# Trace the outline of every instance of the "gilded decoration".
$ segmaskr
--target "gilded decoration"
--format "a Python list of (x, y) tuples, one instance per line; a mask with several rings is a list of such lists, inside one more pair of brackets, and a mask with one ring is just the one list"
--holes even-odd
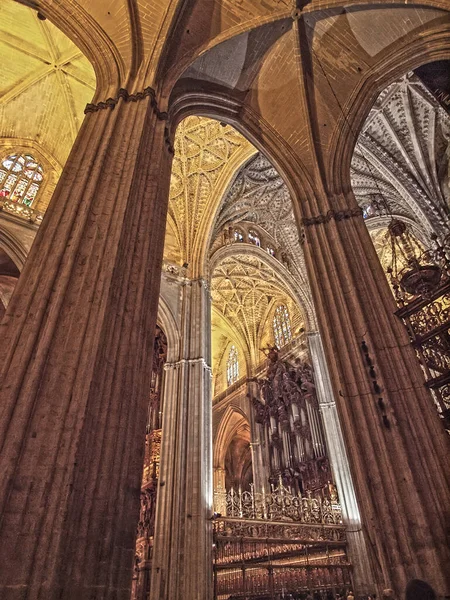
[(194, 271), (193, 260), (201, 261), (201, 251), (210, 232), (205, 223), (210, 223), (217, 204), (236, 169), (251, 154), (255, 152), (253, 146), (231, 126), (223, 125), (217, 121), (200, 117), (188, 117), (179, 124), (175, 136), (174, 145), (175, 155), (173, 161), (169, 200), (169, 215), (165, 246), (166, 250), (165, 255), (166, 260), (189, 265)]
[(298, 332), (305, 325), (298, 305), (292, 296), (292, 292), (284, 282), (274, 268), (267, 264), (263, 256), (259, 257), (249, 254), (240, 253), (226, 257), (214, 268), (211, 279), (211, 291), (213, 307), (213, 342), (217, 340), (215, 333), (225, 333), (227, 338), (231, 340), (236, 339), (252, 359), (254, 365), (258, 364), (264, 357), (261, 350), (264, 335), (267, 331), (271, 332), (272, 326), (268, 320), (272, 309), (281, 304), (288, 306), (289, 312)]
[[(333, 525), (342, 525), (342, 519), (341, 508), (336, 498), (323, 497), (312, 497), (311, 492), (303, 495), (299, 492), (293, 492), (291, 488), (284, 486), (281, 477), (276, 485), (272, 485), (271, 492), (256, 492), (252, 483), (249, 490), (243, 490), (215, 491), (214, 498), (215, 506), (224, 506), (226, 518), (244, 519), (294, 523)], [(260, 523), (259, 527), (267, 528), (267, 524)], [(278, 533), (279, 537), (288, 537), (288, 535), (284, 536)], [(335, 495), (335, 487), (330, 484), (333, 489)], [(329, 486), (325, 486), (327, 494)]]
[(134, 582), (131, 600), (137, 600), (137, 590), (135, 586), (138, 571), (149, 571), (149, 563), (152, 553), (155, 524), (157, 493), (160, 476), (162, 425), (163, 372), (167, 357), (167, 339), (165, 334), (158, 325), (155, 332), (153, 348), (153, 362), (149, 398), (143, 472), (141, 486), (139, 520), (137, 526), (135, 556)]

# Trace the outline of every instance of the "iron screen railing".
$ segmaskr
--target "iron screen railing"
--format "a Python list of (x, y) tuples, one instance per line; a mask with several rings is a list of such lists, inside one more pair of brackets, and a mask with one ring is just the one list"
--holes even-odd
[(277, 600), (283, 598), (300, 598), (305, 592), (330, 591), (334, 594), (338, 591), (342, 593), (351, 587), (351, 568), (346, 551), (345, 531), (342, 525), (306, 524), (236, 519), (217, 519), (214, 523), (214, 600)]

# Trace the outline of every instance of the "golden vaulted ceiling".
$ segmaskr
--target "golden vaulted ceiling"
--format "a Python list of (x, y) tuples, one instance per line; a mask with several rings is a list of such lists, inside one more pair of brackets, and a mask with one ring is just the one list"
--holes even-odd
[[(250, 157), (256, 154), (256, 149), (232, 127), (207, 118), (187, 117), (178, 127), (175, 139), (175, 150), (169, 199), (169, 215), (166, 232), (164, 260), (180, 265), (187, 264), (187, 276), (207, 275), (209, 249), (220, 226), (220, 208), (233, 180)], [(286, 304), (297, 330), (305, 325), (293, 291), (277, 270), (276, 263), (267, 264), (271, 257), (247, 244), (241, 246), (239, 254), (225, 256), (211, 268), (211, 290), (213, 306), (212, 320), (213, 340), (213, 371), (225, 373), (226, 349), (233, 343), (239, 348), (240, 372), (245, 375), (247, 366), (257, 366), (264, 356), (260, 349), (272, 343), (270, 324), (265, 323), (278, 304)], [(293, 220), (291, 201), (288, 195), (278, 200), (277, 209), (272, 202), (272, 209), (287, 215)], [(289, 237), (291, 225), (296, 223), (290, 221), (288, 226), (281, 224), (281, 241)], [(264, 193), (267, 202), (273, 199), (268, 186)], [(231, 221), (239, 220), (239, 216), (233, 213)], [(262, 188), (258, 188), (257, 195), (261, 199)], [(222, 381), (217, 383), (216, 390), (224, 385)], [(304, 280), (305, 274), (299, 272), (300, 277)], [(264, 167), (270, 167), (266, 160)]]
[(244, 244), (239, 244), (239, 250), (231, 248), (226, 250), (213, 269), (211, 278), (212, 314), (213, 370), (216, 376), (215, 385), (215, 393), (226, 387), (223, 375), (230, 345), (234, 344), (238, 349), (240, 359), (239, 363), (241, 376), (258, 366), (265, 357), (263, 349), (274, 344), (272, 328), (273, 313), (278, 305), (285, 305), (288, 309), (294, 338), (305, 325), (303, 316), (293, 291), (283, 277), (281, 265), (269, 264), (263, 251)]
[(188, 274), (195, 277), (203, 273), (204, 267), (203, 263), (208, 247), (208, 239), (211, 234), (214, 216), (221, 199), (236, 171), (256, 150), (250, 143), (232, 127), (228, 125), (221, 125), (218, 121), (200, 117), (188, 117), (178, 126), (175, 138), (175, 154), (173, 162), (169, 200), (169, 214), (167, 226), (165, 246), (165, 259), (182, 265), (186, 262), (189, 266)]
[(90, 63), (75, 44), (48, 20), (39, 20), (36, 12), (11, 0), (2, 0), (0, 8), (0, 55), (2, 59), (2, 67), (0, 71), (0, 137), (4, 146), (9, 143), (38, 148), (43, 156), (56, 170), (60, 172), (72, 147), (84, 116), (84, 108), (94, 95), (96, 83), (94, 71)]

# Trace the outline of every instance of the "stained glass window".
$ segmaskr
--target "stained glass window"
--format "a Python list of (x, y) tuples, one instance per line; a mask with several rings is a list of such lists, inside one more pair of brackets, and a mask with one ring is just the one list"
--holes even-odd
[(22, 203), (28, 206), (32, 206), (43, 180), (43, 169), (36, 161), (33, 156), (26, 154), (22, 155), (16, 154), (9, 156), (2, 161), (0, 165), (0, 196), (14, 202)]
[(256, 232), (252, 230), (250, 230), (248, 236), (249, 242), (259, 247), (261, 244), (260, 238)]
[(275, 256), (275, 250), (271, 247), (267, 247), (266, 249), (268, 253), (272, 256)]
[(292, 339), (292, 335), (289, 314), (286, 305), (280, 305), (276, 308), (273, 320), (273, 327), (274, 333), (275, 343), (278, 348), (282, 348), (286, 344)]
[(228, 358), (227, 363), (227, 381), (228, 385), (230, 385), (237, 381), (239, 377), (238, 353), (237, 349), (233, 344), (230, 349)]
[(235, 231), (234, 229), (234, 237), (235, 241), (239, 242), (243, 242), (244, 239), (243, 236), (242, 232), (240, 230), (236, 229)]

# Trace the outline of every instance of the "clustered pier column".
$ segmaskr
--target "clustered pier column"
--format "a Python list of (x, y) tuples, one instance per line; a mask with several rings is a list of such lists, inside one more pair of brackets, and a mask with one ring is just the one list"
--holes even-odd
[(0, 597), (4, 600), (129, 600), (134, 558), (134, 539), (139, 511), (139, 499), (152, 360), (152, 349), (157, 313), (172, 150), (165, 134), (165, 115), (159, 112), (153, 91), (149, 88), (133, 97), (121, 89), (117, 98), (95, 105), (88, 105), (85, 119), (1, 325), (0, 454), (1, 485), (0, 490)]
[(250, 416), (251, 443), (253, 479), (255, 492), (269, 494), (270, 488), (268, 480), (270, 469), (265, 460), (267, 451), (265, 447), (264, 430), (261, 424), (257, 423), (255, 417), (255, 412), (253, 407), (252, 398), (258, 398), (260, 394), (257, 378), (248, 379), (247, 385), (248, 395), (248, 412)]
[(304, 215), (305, 242), (304, 251), (339, 418), (343, 433), (376, 581), (386, 588), (394, 588), (397, 597), (402, 597), (408, 580), (418, 578), (428, 581), (439, 595), (449, 594), (448, 567), (450, 560), (447, 538), (448, 497), (448, 440), (438, 417), (405, 328), (394, 314), (396, 306), (362, 216), (351, 192), (340, 195), (316, 198), (323, 214)]
[(368, 553), (367, 543), (364, 534), (353, 481), (351, 475), (349, 463), (332, 389), (320, 334), (312, 331), (308, 336), (308, 342), (314, 373), (314, 380), (327, 443), (329, 457), (337, 489), (347, 536), (349, 557), (353, 567), (353, 581), (355, 594), (369, 594), (374, 592), (375, 582)]
[(160, 474), (156, 518), (150, 594), (150, 600), (204, 600), (212, 598), (212, 528), (213, 503), (211, 362), (211, 298), (205, 279), (187, 280), (182, 283), (182, 317), (181, 348), (179, 360), (166, 364)]

